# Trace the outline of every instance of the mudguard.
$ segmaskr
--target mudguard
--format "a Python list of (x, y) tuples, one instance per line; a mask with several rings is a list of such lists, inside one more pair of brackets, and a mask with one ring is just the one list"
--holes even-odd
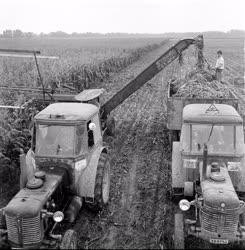
[(173, 142), (172, 157), (172, 188), (184, 188), (184, 171), (182, 166), (181, 153), (179, 149), (180, 146), (180, 142), (176, 141)]
[(93, 152), (91, 157), (86, 168), (84, 169), (79, 178), (77, 184), (76, 188), (77, 194), (81, 197), (85, 197), (94, 198), (94, 192), (96, 175), (98, 163), (101, 153), (103, 152), (107, 153), (107, 149), (106, 148), (101, 146), (102, 147), (97, 147)]

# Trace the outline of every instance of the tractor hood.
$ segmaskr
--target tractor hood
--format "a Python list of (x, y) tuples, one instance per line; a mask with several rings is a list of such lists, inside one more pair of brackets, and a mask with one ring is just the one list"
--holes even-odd
[(20, 190), (13, 198), (5, 208), (5, 212), (7, 216), (15, 217), (28, 218), (34, 217), (38, 215), (50, 196), (51, 196), (61, 182), (66, 174), (64, 170), (54, 174), (50, 173), (46, 173), (44, 182), (40, 187), (36, 188), (30, 188), (26, 187)]
[(239, 209), (240, 205), (240, 202), (238, 197), (235, 191), (231, 180), (228, 172), (226, 168), (221, 167), (220, 169), (220, 173), (211, 173), (210, 175), (207, 179), (203, 181), (201, 185), (203, 193), (204, 205), (213, 209), (216, 209), (221, 211)]

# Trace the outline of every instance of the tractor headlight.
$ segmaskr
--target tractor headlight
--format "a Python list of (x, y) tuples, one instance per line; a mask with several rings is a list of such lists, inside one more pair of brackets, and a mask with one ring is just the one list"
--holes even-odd
[(53, 220), (58, 223), (62, 221), (63, 221), (64, 217), (64, 216), (63, 212), (59, 211), (58, 211), (54, 213), (53, 216)]
[(190, 206), (191, 206), (191, 204), (188, 200), (184, 199), (182, 199), (181, 201), (180, 199), (179, 206), (182, 211), (186, 211), (189, 210)]

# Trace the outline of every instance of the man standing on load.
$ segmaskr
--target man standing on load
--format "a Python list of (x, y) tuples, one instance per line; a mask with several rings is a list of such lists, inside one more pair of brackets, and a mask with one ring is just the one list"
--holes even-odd
[(218, 50), (217, 53), (218, 56), (215, 67), (216, 75), (215, 74), (216, 80), (218, 80), (220, 83), (222, 80), (222, 75), (224, 68), (224, 59), (222, 55), (222, 51), (220, 50)]

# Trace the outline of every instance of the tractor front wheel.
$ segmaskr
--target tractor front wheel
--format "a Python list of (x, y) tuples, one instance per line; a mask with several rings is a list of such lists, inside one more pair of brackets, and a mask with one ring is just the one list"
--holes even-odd
[(109, 199), (110, 181), (110, 164), (107, 153), (101, 153), (98, 164), (96, 176), (94, 192), (94, 201), (92, 204), (88, 202), (88, 206), (92, 211), (97, 212), (103, 209), (104, 206), (108, 204)]
[(175, 213), (175, 217), (174, 232), (174, 249), (184, 249), (184, 227), (183, 214), (179, 213), (177, 213), (176, 215)]
[(66, 231), (62, 240), (60, 247), (60, 249), (76, 249), (78, 248), (77, 241), (77, 234), (74, 230), (70, 229)]

